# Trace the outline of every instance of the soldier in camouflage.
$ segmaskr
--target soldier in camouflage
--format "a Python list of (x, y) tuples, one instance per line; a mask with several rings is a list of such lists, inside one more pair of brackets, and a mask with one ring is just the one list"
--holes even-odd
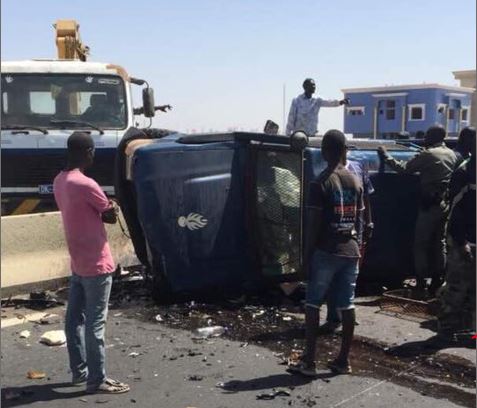
[(444, 277), (446, 261), (446, 229), (449, 212), (449, 185), (452, 174), (456, 167), (457, 159), (456, 154), (443, 143), (447, 132), (440, 126), (432, 126), (426, 131), (425, 140), (426, 149), (407, 162), (403, 162), (396, 160), (389, 155), (383, 145), (378, 148), (379, 157), (392, 169), (399, 173), (414, 174), (419, 173), (421, 192), (419, 212), (416, 223), (414, 249), (416, 276), (417, 274), (417, 289), (422, 290), (426, 289), (425, 279), (431, 277), (432, 281), (429, 291), (432, 296), (442, 283)]
[(476, 131), (472, 128), (471, 156), (459, 166), (452, 177), (450, 188), (451, 200), (451, 213), (448, 230), (448, 240), (449, 252), (446, 279), (445, 283), (438, 294), (440, 309), (438, 315), (439, 333), (443, 335), (451, 335), (462, 330), (467, 330), (475, 332), (476, 272), (476, 194), (475, 190), (476, 176)]

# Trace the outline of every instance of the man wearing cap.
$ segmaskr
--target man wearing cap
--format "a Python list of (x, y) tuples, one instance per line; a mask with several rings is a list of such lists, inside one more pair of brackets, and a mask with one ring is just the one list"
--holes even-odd
[(414, 253), (417, 282), (417, 290), (426, 290), (425, 278), (432, 277), (432, 283), (428, 290), (432, 296), (442, 283), (446, 264), (446, 228), (449, 212), (449, 183), (457, 162), (456, 154), (443, 143), (447, 132), (440, 126), (432, 126), (427, 130), (424, 141), (425, 147), (423, 151), (407, 162), (398, 161), (391, 157), (384, 146), (378, 147), (378, 155), (390, 168), (400, 173), (414, 174), (418, 172), (421, 186), (419, 211), (415, 229)]
[(316, 90), (316, 85), (314, 80), (308, 77), (303, 83), (304, 93), (294, 98), (290, 107), (286, 131), (286, 135), (290, 135), (297, 131), (303, 131), (309, 136), (315, 136), (318, 130), (318, 118), (320, 107), (337, 107), (349, 104), (349, 99), (337, 100), (325, 100), (321, 98), (312, 97)]
[(129, 386), (106, 377), (105, 368), (105, 352), (104, 337), (109, 298), (112, 284), (112, 276), (115, 266), (107, 239), (104, 223), (116, 223), (116, 211), (97, 183), (92, 179), (84, 175), (84, 171), (93, 164), (94, 154), (94, 143), (89, 133), (75, 132), (67, 140), (67, 167), (56, 176), (53, 184), (55, 200), (61, 213), (68, 248), (71, 260), (71, 274), (68, 303), (65, 321), (65, 330), (73, 385), (86, 385), (86, 392), (91, 393), (104, 393), (115, 394), (129, 391)]

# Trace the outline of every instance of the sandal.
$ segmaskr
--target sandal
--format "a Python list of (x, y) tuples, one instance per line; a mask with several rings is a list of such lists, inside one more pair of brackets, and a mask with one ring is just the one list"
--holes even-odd
[(92, 394), (119, 394), (128, 392), (130, 389), (129, 385), (115, 380), (110, 379), (106, 379), (105, 381), (96, 388), (92, 389), (87, 389), (87, 393)]
[(301, 360), (299, 360), (295, 362), (290, 362), (288, 366), (289, 371), (293, 372), (294, 373), (299, 373), (305, 376), (310, 377), (315, 377), (317, 374), (316, 370), (316, 366), (314, 363), (310, 364), (309, 364), (304, 361), (300, 359)]
[(344, 375), (352, 373), (352, 369), (350, 365), (348, 364), (344, 365), (340, 364), (338, 360), (333, 360), (335, 361), (329, 361), (327, 365), (330, 370), (334, 373), (336, 374), (340, 374)]

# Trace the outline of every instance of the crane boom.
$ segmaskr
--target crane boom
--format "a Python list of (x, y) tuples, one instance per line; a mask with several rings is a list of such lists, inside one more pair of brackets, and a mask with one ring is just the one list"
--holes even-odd
[(75, 60), (86, 61), (89, 54), (89, 47), (85, 45), (81, 42), (79, 31), (79, 24), (74, 20), (57, 20), (54, 26), (56, 30), (56, 41), (58, 56), (59, 59)]

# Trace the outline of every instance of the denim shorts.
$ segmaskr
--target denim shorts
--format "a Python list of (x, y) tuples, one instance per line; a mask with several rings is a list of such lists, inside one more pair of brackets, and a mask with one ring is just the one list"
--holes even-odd
[(358, 264), (359, 258), (350, 258), (333, 255), (320, 250), (316, 250), (313, 255), (311, 265), (310, 276), (307, 287), (306, 300), (306, 306), (318, 308), (322, 305), (328, 295), (332, 296), (334, 300), (334, 304), (337, 310), (346, 310), (354, 308), (354, 302), (356, 283), (359, 270)]

